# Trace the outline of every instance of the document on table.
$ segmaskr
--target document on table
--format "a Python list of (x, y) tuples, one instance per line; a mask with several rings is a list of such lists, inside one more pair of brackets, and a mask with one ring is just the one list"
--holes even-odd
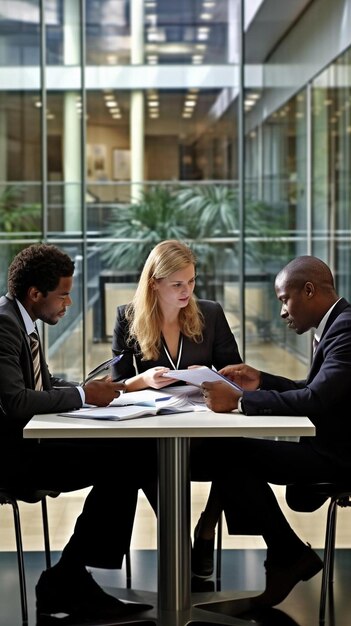
[(242, 391), (241, 387), (220, 374), (216, 371), (211, 369), (206, 366), (199, 366), (201, 367), (179, 370), (172, 370), (162, 375), (167, 378), (179, 379), (192, 385), (200, 386), (205, 382), (224, 382), (238, 390)]
[(95, 407), (83, 408), (73, 411), (61, 413), (58, 415), (69, 417), (80, 418), (114, 420), (123, 420), (132, 419), (159, 414), (168, 414), (195, 411), (205, 411), (207, 408), (201, 397), (197, 387), (191, 387), (185, 386), (179, 387), (171, 387), (167, 388), (167, 392), (155, 390), (144, 390), (123, 394), (114, 400), (106, 407)]

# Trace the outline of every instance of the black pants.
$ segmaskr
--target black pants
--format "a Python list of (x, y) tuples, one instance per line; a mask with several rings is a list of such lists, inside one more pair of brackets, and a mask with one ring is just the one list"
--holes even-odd
[(76, 522), (73, 534), (63, 552), (76, 562), (92, 566), (107, 568), (120, 568), (125, 554), (129, 548), (139, 488), (154, 489), (157, 473), (157, 453), (156, 442), (152, 440), (124, 439), (73, 440), (60, 440), (22, 441), (15, 445), (7, 448), (6, 460), (2, 456), (0, 480), (2, 484), (21, 492), (27, 489), (41, 489), (66, 492), (93, 486), (85, 501), (82, 512)]
[[(298, 483), (302, 486), (308, 482), (340, 479), (344, 470), (312, 448), (308, 439), (298, 442), (275, 440), (242, 438), (229, 438), (209, 441), (203, 440), (193, 453), (193, 468), (194, 478), (201, 477), (201, 468), (207, 468), (208, 477), (212, 476), (214, 489), (221, 500), (230, 534), (262, 535), (268, 546), (274, 546), (276, 551), (283, 542), (291, 542), (294, 534), (280, 508), (269, 483), (283, 485)], [(308, 503), (306, 510), (315, 510), (325, 501), (321, 498), (312, 505)], [(305, 506), (298, 506), (298, 491), (295, 491), (296, 508), (303, 511)]]

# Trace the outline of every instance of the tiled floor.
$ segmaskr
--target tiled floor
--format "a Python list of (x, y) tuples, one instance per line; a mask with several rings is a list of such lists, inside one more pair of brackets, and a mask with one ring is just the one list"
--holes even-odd
[[(318, 614), (321, 573), (309, 581), (298, 585), (283, 603), (260, 618), (243, 621), (241, 625), (276, 626), (319, 626)], [(222, 572), (222, 591), (249, 592), (260, 591), (264, 586), (264, 550), (227, 550), (223, 551)], [(14, 552), (2, 552), (0, 556), (0, 626), (21, 626), (21, 617), (16, 558)], [(337, 550), (333, 603), (328, 606), (325, 626), (350, 626), (350, 620), (351, 555), (349, 550)], [(156, 591), (157, 577), (156, 552), (152, 550), (133, 550), (132, 555), (132, 590)], [(29, 551), (26, 555), (27, 592), (29, 609), (29, 619), (28, 626), (38, 626), (35, 613), (35, 584), (44, 566), (43, 553)], [(94, 570), (93, 574), (97, 581), (109, 592), (122, 598), (125, 593), (125, 575), (123, 571), (119, 572), (103, 570)], [(50, 622), (50, 626), (67, 625), (66, 619), (55, 619)], [(103, 622), (88, 621), (84, 626), (100, 626)], [(78, 626), (83, 626), (80, 622), (72, 620), (68, 623)], [(54, 563), (58, 555), (53, 553)], [(196, 626), (201, 626), (201, 622), (196, 622)], [(201, 593), (196, 596), (200, 601)], [(155, 614), (150, 612), (150, 618)]]

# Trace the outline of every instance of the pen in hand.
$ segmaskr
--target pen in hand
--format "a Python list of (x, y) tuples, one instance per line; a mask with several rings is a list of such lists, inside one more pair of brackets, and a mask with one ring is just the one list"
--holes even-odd
[(102, 363), (92, 370), (81, 384), (82, 385), (86, 384), (87, 383), (110, 369), (111, 367), (119, 362), (123, 356), (123, 352), (122, 354), (116, 356)]

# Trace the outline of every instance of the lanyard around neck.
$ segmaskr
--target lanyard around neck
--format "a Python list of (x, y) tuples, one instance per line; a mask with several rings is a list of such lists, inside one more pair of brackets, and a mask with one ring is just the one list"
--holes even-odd
[(183, 337), (181, 334), (180, 339), (178, 353), (176, 365), (174, 362), (167, 348), (166, 344), (162, 339), (162, 344), (166, 355), (172, 367), (172, 369), (176, 369), (175, 370), (179, 369), (179, 366), (182, 354), (183, 344)]

